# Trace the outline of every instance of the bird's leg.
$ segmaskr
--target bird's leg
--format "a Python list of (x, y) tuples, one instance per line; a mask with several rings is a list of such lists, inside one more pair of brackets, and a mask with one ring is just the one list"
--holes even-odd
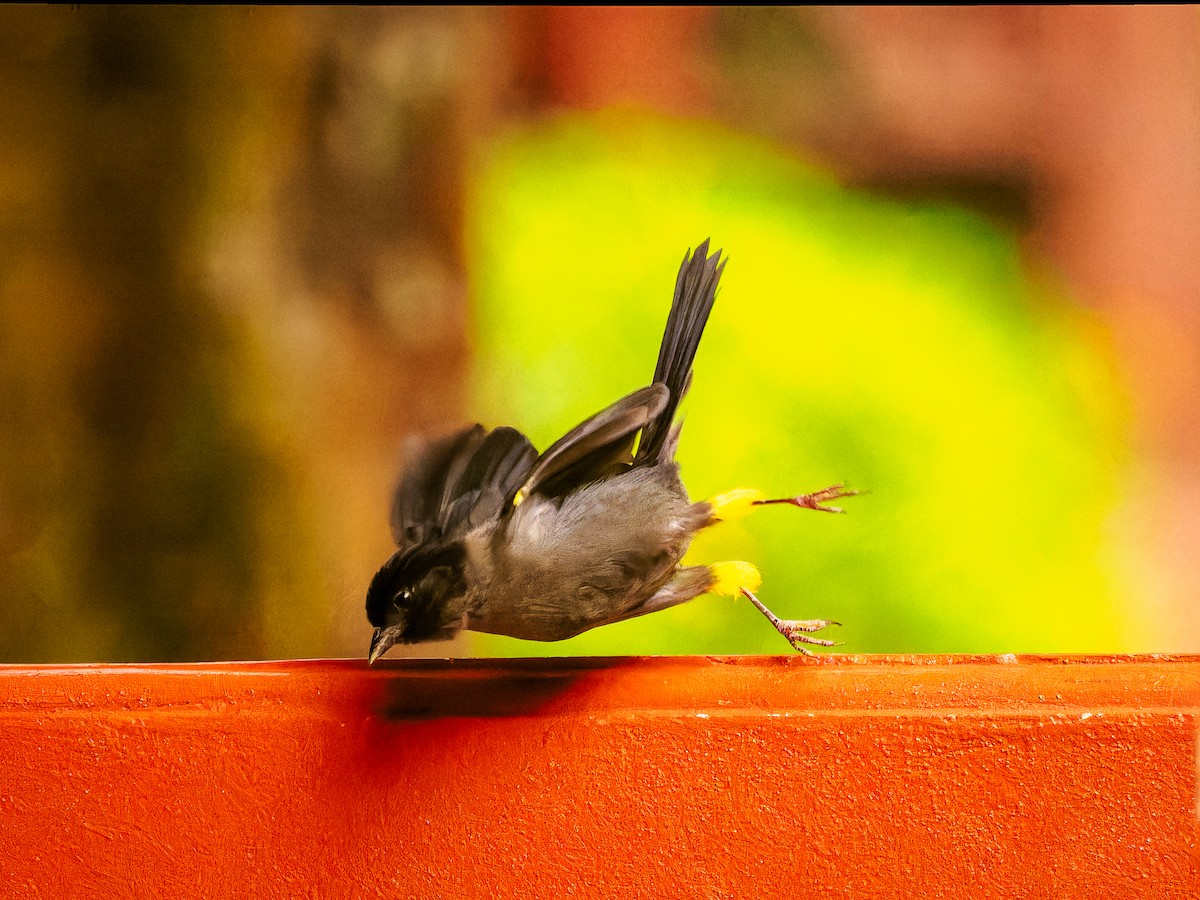
[(777, 617), (752, 593), (761, 585), (761, 576), (755, 565), (742, 561), (714, 563), (709, 568), (713, 579), (708, 592), (734, 597), (741, 595), (749, 599), (755, 606), (789, 642), (795, 650), (810, 656), (815, 655), (803, 645), (836, 646), (838, 642), (813, 637), (809, 635), (830, 625), (840, 625), (837, 621), (820, 619), (810, 620), (784, 620)]
[(777, 617), (748, 589), (743, 587), (740, 592), (752, 602), (756, 607), (788, 641), (794, 649), (807, 656), (816, 655), (801, 644), (812, 644), (826, 647), (837, 646), (840, 642), (812, 637), (809, 635), (831, 625), (841, 625), (833, 620), (822, 619), (806, 620), (784, 620)]
[(841, 483), (817, 491), (792, 497), (770, 499), (761, 491), (750, 489), (737, 489), (717, 495), (706, 501), (711, 509), (711, 522), (734, 520), (747, 515), (757, 506), (777, 504), (787, 504), (803, 508), (836, 513), (845, 512), (839, 507), (822, 505), (833, 501), (857, 495), (858, 491), (846, 489)]
[(835, 513), (844, 513), (843, 509), (839, 507), (821, 505), (829, 502), (859, 495), (859, 491), (847, 489), (841, 484), (836, 484), (814, 492), (793, 497), (773, 499), (762, 499), (755, 501), (755, 505), (788, 504), (802, 508)]

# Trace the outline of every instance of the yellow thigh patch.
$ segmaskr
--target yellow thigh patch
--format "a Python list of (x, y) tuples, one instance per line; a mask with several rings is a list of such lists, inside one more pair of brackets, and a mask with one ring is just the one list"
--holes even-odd
[(743, 517), (749, 514), (755, 505), (765, 499), (766, 495), (762, 491), (745, 488), (740, 488), (716, 495), (707, 501), (712, 509), (712, 514), (715, 519), (727, 521)]
[(740, 596), (743, 588), (752, 592), (757, 591), (762, 581), (760, 572), (753, 564), (743, 561), (728, 561), (713, 564), (709, 567), (714, 577), (714, 583), (709, 589), (710, 593), (736, 597)]

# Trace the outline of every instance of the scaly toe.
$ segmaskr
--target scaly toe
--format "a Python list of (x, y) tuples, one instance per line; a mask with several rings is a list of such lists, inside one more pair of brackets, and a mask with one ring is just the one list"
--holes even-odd
[(822, 619), (814, 619), (812, 620), (783, 620), (785, 625), (794, 630), (804, 632), (816, 632), (830, 626), (841, 626), (840, 622), (834, 620)]
[(824, 639), (814, 638), (802, 632), (791, 631), (785, 627), (779, 631), (796, 651), (808, 656), (817, 655), (803, 645), (807, 644), (825, 647), (840, 646), (842, 642)]
[(831, 620), (781, 620), (777, 627), (780, 632), (796, 650), (807, 655), (815, 655), (802, 645), (806, 644), (827, 647), (839, 646), (841, 642), (832, 640), (812, 637), (810, 633), (838, 623)]

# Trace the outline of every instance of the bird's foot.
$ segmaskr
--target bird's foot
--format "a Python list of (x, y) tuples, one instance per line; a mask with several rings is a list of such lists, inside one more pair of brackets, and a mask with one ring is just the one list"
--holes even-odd
[(838, 646), (841, 642), (812, 637), (811, 634), (832, 625), (839, 625), (842, 623), (826, 619), (798, 620), (782, 620), (773, 613), (746, 587), (742, 587), (739, 592), (749, 599), (791, 645), (794, 649), (807, 656), (815, 656), (813, 652), (803, 645), (807, 644), (827, 647)]
[(788, 504), (803, 508), (834, 513), (844, 513), (843, 509), (839, 507), (822, 505), (830, 502), (859, 495), (859, 491), (847, 489), (841, 484), (836, 484), (818, 491), (793, 497), (774, 499), (755, 499), (751, 505)]

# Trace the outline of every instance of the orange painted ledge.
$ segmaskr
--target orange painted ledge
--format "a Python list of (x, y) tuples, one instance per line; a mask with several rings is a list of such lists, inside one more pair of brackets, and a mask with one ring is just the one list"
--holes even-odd
[(1025, 657), (826, 657), (813, 661), (794, 657), (401, 661), (370, 669), (356, 660), (146, 666), (0, 667), (0, 896), (7, 897), (691, 897), (1200, 897), (1197, 766), (1200, 657), (1039, 658)]

